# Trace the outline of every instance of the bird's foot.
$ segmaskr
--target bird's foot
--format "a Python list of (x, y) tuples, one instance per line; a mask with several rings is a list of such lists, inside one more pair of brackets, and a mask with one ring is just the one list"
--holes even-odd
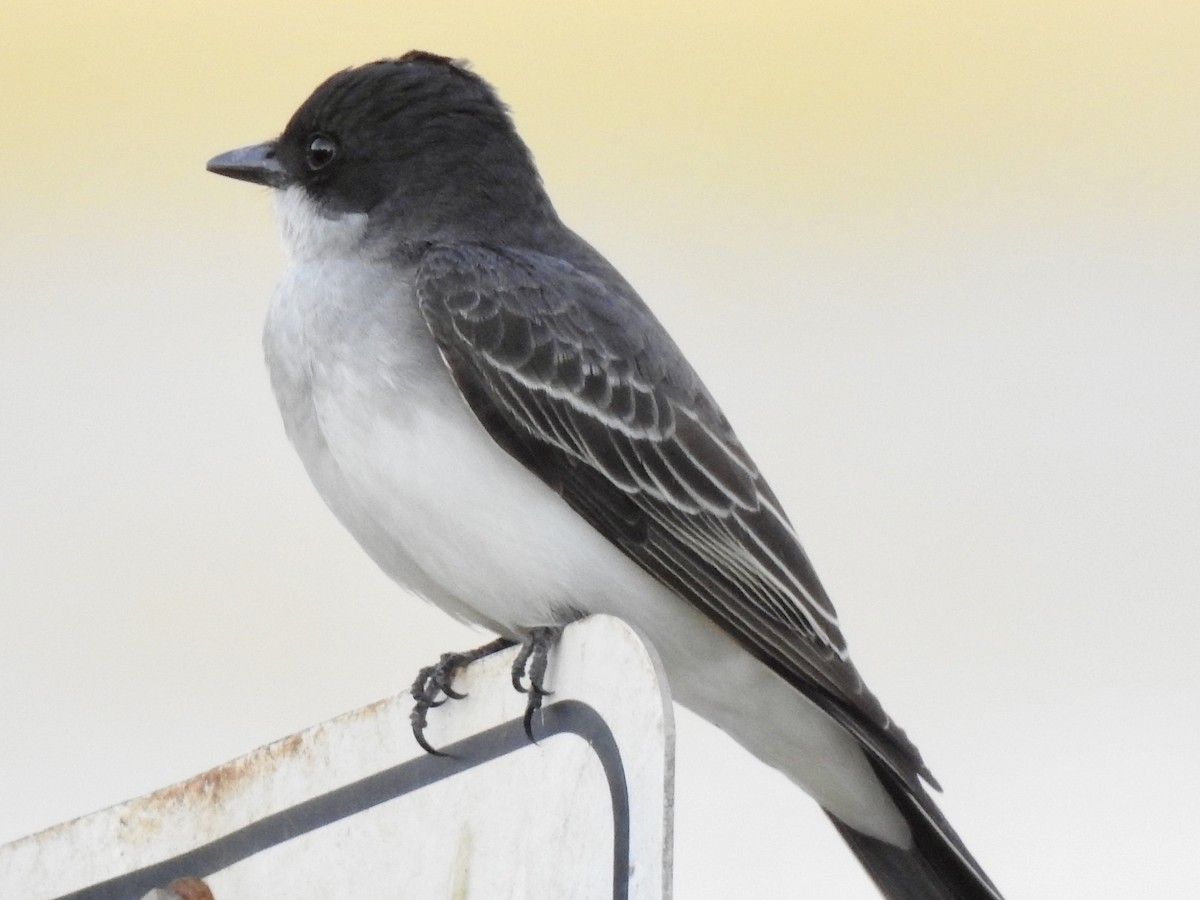
[[(557, 642), (563, 631), (563, 626), (542, 626), (531, 629), (520, 645), (520, 649), (512, 665), (512, 682), (515, 689), (528, 695), (523, 721), (525, 733), (533, 742), (532, 724), (534, 714), (541, 708), (543, 698), (553, 693), (545, 689), (544, 680), (548, 664), (550, 650)], [(528, 682), (528, 688), (522, 684), (522, 678)]]
[(419, 746), (431, 755), (445, 755), (430, 745), (423, 732), (427, 726), (427, 714), (430, 709), (442, 705), (448, 699), (458, 700), (465, 698), (466, 694), (455, 691), (452, 686), (454, 676), (458, 670), (486, 656), (512, 646), (515, 642), (506, 638), (498, 638), (471, 651), (444, 653), (435, 664), (421, 669), (411, 688), (411, 694), (415, 702), (410, 718), (414, 736)]

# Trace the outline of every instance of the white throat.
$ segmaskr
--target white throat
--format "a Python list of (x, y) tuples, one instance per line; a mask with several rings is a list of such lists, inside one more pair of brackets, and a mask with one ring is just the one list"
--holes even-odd
[(367, 230), (368, 218), (367, 213), (330, 213), (314, 201), (302, 186), (293, 185), (273, 192), (281, 236), (286, 250), (294, 261), (308, 261), (313, 259), (346, 256), (360, 248)]

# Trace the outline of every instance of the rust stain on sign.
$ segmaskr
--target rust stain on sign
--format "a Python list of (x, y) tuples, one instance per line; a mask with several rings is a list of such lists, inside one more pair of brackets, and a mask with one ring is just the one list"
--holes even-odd
[[(287, 737), (246, 756), (149, 795), (130, 813), (122, 816), (121, 822), (126, 840), (134, 841), (149, 840), (158, 833), (163, 821), (185, 806), (195, 809), (197, 800), (212, 808), (220, 808), (231, 802), (241, 790), (248, 787), (258, 779), (271, 776), (283, 759), (304, 755), (308, 749), (303, 734)], [(181, 900), (207, 900), (203, 894), (195, 897), (183, 896)]]
[[(276, 774), (285, 760), (296, 760), (322, 753), (320, 737), (333, 723), (325, 723), (301, 733), (292, 735), (265, 746), (246, 756), (149, 795), (133, 811), (122, 816), (123, 839), (136, 843), (150, 841), (159, 831), (164, 821), (185, 807), (195, 810), (199, 801), (201, 808), (219, 809), (237, 801), (255, 783)], [(389, 697), (343, 715), (335, 722), (339, 728), (350, 721), (374, 719), (394, 701)]]

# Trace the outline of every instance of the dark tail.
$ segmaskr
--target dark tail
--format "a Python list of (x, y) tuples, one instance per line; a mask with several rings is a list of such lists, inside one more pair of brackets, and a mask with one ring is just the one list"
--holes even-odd
[(882, 765), (873, 763), (877, 773), (888, 792), (901, 811), (913, 835), (913, 845), (906, 850), (856, 831), (829, 814), (837, 829), (887, 900), (1003, 900), (1002, 896), (963, 844), (928, 794), (918, 787), (919, 795), (903, 784), (891, 770)]

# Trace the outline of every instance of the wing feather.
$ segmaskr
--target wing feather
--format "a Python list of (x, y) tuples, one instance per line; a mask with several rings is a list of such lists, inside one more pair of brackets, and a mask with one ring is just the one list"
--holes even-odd
[(453, 244), (427, 249), (417, 270), (417, 297), (422, 312), (466, 401), (499, 444), (553, 487), (582, 516), (649, 573), (709, 616), (753, 653), (845, 725), (909, 784), (919, 775), (933, 782), (915, 747), (887, 717), (850, 662), (833, 607), (792, 528), (758, 470), (686, 360), (637, 296), (615, 278), (602, 278), (564, 260), (532, 252)]

